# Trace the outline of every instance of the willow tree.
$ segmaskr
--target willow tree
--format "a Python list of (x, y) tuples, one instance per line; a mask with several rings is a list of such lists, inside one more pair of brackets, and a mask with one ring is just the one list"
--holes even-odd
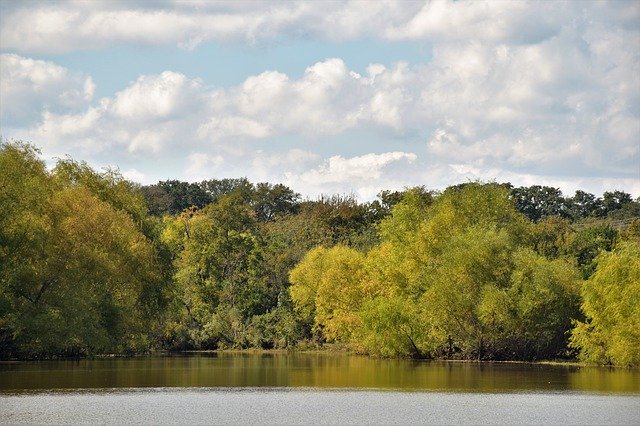
[(352, 337), (352, 333), (359, 328), (359, 321), (358, 312), (366, 296), (361, 287), (364, 256), (356, 250), (340, 245), (327, 249), (322, 247), (312, 250), (291, 272), (290, 279), (292, 284), (290, 290), (293, 301), (302, 317), (313, 315), (315, 330), (321, 330), (324, 336), (330, 341), (350, 343)]
[(567, 258), (551, 260), (533, 251), (532, 223), (515, 210), (507, 188), (494, 184), (471, 183), (448, 189), (430, 205), (424, 206), (410, 196), (393, 208), (392, 215), (381, 223), (382, 243), (367, 254), (364, 273), (359, 286), (369, 298), (365, 298), (359, 313), (362, 322), (361, 343), (368, 352), (385, 355), (438, 356), (512, 359), (550, 357), (561, 354), (566, 347), (565, 334), (570, 327), (571, 318), (577, 315), (577, 278), (575, 269)]
[(47, 356), (61, 354), (79, 354), (112, 351), (140, 350), (149, 347), (149, 325), (154, 312), (147, 310), (151, 289), (162, 285), (155, 249), (151, 241), (142, 234), (129, 213), (97, 197), (86, 184), (76, 181), (72, 182), (46, 170), (35, 149), (22, 143), (3, 143), (0, 152), (0, 202), (2, 206), (0, 220), (0, 328), (3, 356)]
[(585, 281), (582, 287), (582, 309), (586, 317), (585, 322), (577, 322), (571, 338), (571, 345), (580, 350), (580, 356), (583, 360), (604, 364), (627, 365), (640, 365), (640, 262), (640, 241), (621, 241), (612, 252), (603, 252), (597, 258), (597, 268), (589, 280)]

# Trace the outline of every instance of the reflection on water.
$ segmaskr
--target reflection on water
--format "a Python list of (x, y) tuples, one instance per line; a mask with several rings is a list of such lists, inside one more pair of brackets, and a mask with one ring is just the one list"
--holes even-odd
[(0, 392), (14, 392), (24, 390), (38, 390), (106, 388), (175, 387), (280, 387), (390, 389), (413, 391), (420, 390), (458, 392), (541, 392), (567, 391), (640, 394), (640, 371), (615, 368), (509, 363), (436, 362), (405, 360), (384, 360), (341, 354), (270, 353), (258, 354), (219, 353), (188, 356), (179, 356), (28, 362), (0, 363)]

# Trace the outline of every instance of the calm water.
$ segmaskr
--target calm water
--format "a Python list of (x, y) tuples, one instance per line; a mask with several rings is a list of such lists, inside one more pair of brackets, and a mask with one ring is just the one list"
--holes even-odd
[(258, 424), (426, 424), (510, 424), (552, 423), (575, 424), (640, 424), (640, 371), (636, 370), (559, 365), (426, 362), (403, 360), (379, 360), (356, 356), (324, 354), (236, 354), (226, 353), (191, 356), (98, 359), (92, 360), (0, 363), (0, 423), (86, 423), (193, 424), (197, 423)]

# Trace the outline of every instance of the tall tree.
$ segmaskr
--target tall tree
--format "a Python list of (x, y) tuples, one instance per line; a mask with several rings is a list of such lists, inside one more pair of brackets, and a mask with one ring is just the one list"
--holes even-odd
[(521, 187), (512, 189), (511, 192), (514, 199), (516, 209), (533, 221), (537, 221), (545, 217), (554, 216), (569, 217), (569, 208), (567, 205), (567, 201), (563, 198), (562, 193), (559, 189), (545, 186), (535, 185), (528, 187)]
[(577, 322), (572, 334), (571, 345), (580, 350), (580, 357), (584, 360), (598, 363), (636, 366), (640, 365), (640, 262), (640, 243), (636, 241), (624, 241), (619, 243), (612, 252), (603, 252), (598, 257), (597, 268), (592, 277), (583, 284), (582, 289), (583, 302), (582, 309), (587, 319), (583, 322)]

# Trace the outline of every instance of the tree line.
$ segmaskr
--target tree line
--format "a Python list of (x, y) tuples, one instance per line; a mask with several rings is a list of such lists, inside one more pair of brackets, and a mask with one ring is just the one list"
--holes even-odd
[(196, 183), (169, 180), (145, 187), (129, 182), (115, 170), (95, 171), (85, 163), (64, 157), (49, 171), (32, 144), (2, 140), (0, 148), (0, 358), (29, 358), (175, 350), (239, 348), (304, 348), (336, 343), (370, 355), (453, 359), (520, 360), (576, 358), (603, 364), (640, 365), (640, 201), (621, 191), (605, 192), (601, 198), (581, 191), (567, 198), (557, 189), (543, 186), (515, 187), (509, 184), (471, 182), (452, 186), (440, 192), (421, 187), (381, 192), (375, 201), (362, 203), (352, 196), (335, 195), (306, 200), (283, 184), (252, 183), (245, 179), (214, 179)]

